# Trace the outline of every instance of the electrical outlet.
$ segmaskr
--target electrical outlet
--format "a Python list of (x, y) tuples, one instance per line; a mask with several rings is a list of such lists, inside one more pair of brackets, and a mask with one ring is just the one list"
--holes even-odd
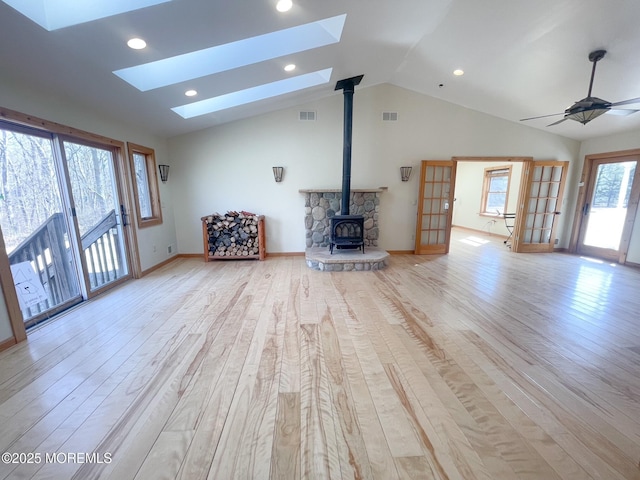
[(158, 250), (157, 249), (156, 245), (153, 245), (153, 251), (154, 253)]
[(168, 245), (167, 249), (167, 253), (170, 254), (173, 252), (173, 247), (172, 245)]
[(554, 241), (554, 245), (558, 245), (559, 243), (559, 238), (556, 238)]

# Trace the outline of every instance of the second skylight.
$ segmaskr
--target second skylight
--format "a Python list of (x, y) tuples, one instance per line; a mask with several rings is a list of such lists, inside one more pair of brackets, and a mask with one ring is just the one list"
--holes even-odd
[(188, 53), (141, 65), (118, 70), (112, 72), (141, 91), (146, 91), (257, 63), (275, 58), (332, 44), (339, 42), (346, 18), (345, 14), (314, 22)]

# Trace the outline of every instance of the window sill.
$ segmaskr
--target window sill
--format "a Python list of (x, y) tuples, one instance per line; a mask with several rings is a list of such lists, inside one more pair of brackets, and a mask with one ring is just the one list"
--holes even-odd
[(163, 223), (162, 218), (150, 218), (148, 219), (138, 219), (138, 228), (141, 229), (147, 227), (149, 227), (162, 224)]

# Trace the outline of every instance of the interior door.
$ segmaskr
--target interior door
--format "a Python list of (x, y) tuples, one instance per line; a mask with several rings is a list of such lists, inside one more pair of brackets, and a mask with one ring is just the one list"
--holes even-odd
[(610, 158), (587, 159), (587, 177), (584, 199), (580, 213), (580, 221), (576, 253), (624, 262), (640, 194), (640, 181), (637, 166), (639, 155), (624, 155)]
[(457, 163), (453, 161), (435, 160), (424, 160), (421, 165), (421, 173), (416, 231), (415, 254), (441, 254), (449, 252), (456, 167)]
[(521, 191), (516, 215), (512, 247), (513, 251), (520, 253), (553, 252), (557, 231), (557, 218), (561, 213), (561, 207), (565, 182), (568, 168), (568, 162), (554, 161), (529, 161), (524, 164)]

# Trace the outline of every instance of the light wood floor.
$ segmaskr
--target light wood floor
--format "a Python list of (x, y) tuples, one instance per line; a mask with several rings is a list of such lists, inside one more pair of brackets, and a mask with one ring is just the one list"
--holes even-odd
[[(449, 256), (392, 256), (388, 269), (375, 272), (317, 272), (306, 268), (303, 257), (271, 257), (264, 261), (203, 263), (200, 259), (182, 259), (93, 301), (32, 332), (27, 342), (0, 353), (0, 451), (41, 454), (40, 463), (0, 464), (0, 478), (229, 479), (531, 479), (640, 479), (640, 271), (562, 254), (512, 254), (498, 239), (457, 231)], [(72, 453), (95, 454), (73, 460)], [(61, 463), (50, 463), (52, 452)]]

